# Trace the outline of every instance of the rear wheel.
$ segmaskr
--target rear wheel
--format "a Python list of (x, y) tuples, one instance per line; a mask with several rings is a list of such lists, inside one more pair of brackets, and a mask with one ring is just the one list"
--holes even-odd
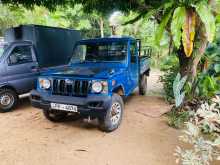
[(0, 111), (1, 113), (8, 112), (13, 110), (13, 108), (15, 108), (18, 102), (18, 96), (13, 90), (9, 89), (0, 89)]
[(45, 110), (47, 109), (43, 110), (43, 113), (46, 118), (51, 121), (56, 122), (61, 122), (62, 121), (67, 117), (68, 113), (66, 112), (59, 111), (53, 110)]
[(124, 106), (123, 100), (122, 99), (120, 95), (116, 94), (115, 93), (112, 97), (112, 100), (109, 109), (108, 108), (107, 112), (104, 117), (99, 119), (100, 127), (101, 130), (107, 132), (111, 132), (117, 129), (121, 123), (123, 114)]
[(139, 94), (141, 95), (145, 95), (147, 92), (147, 77), (145, 74), (140, 76), (139, 89)]

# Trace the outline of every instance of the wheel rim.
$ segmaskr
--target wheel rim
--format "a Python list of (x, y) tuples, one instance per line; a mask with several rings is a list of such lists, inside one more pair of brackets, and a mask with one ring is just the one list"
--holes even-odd
[(116, 102), (117, 103), (113, 103), (113, 105), (111, 107), (111, 123), (114, 125), (118, 124), (119, 120), (120, 122), (121, 113), (122, 109), (120, 103)]
[(5, 108), (10, 107), (14, 104), (14, 98), (11, 94), (7, 93), (3, 94), (0, 96), (0, 106)]

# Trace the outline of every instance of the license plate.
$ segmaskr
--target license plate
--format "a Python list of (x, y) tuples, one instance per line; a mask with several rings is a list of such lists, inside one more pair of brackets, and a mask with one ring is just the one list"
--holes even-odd
[(78, 106), (72, 105), (61, 104), (55, 103), (51, 103), (51, 109), (64, 111), (73, 112), (78, 112), (77, 107)]

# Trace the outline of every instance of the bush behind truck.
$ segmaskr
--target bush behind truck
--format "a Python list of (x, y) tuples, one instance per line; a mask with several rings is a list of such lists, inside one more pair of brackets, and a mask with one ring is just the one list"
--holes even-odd
[(0, 112), (7, 112), (13, 109), (16, 105), (18, 101), (19, 95), (24, 94), (29, 92), (36, 87), (37, 77), (44, 72), (50, 70), (63, 68), (69, 61), (72, 55), (74, 45), (76, 41), (80, 40), (80, 35), (79, 31), (68, 29), (59, 28), (42, 26), (36, 25), (24, 25), (8, 29), (5, 33), (5, 43), (0, 45)]

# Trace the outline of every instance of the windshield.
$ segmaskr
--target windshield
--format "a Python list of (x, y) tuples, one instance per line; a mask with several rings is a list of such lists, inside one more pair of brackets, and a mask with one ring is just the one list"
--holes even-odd
[(99, 42), (97, 43), (82, 43), (77, 45), (74, 50), (73, 56), (71, 60), (72, 63), (77, 62), (118, 62), (123, 61), (126, 59), (127, 51), (127, 42)]

